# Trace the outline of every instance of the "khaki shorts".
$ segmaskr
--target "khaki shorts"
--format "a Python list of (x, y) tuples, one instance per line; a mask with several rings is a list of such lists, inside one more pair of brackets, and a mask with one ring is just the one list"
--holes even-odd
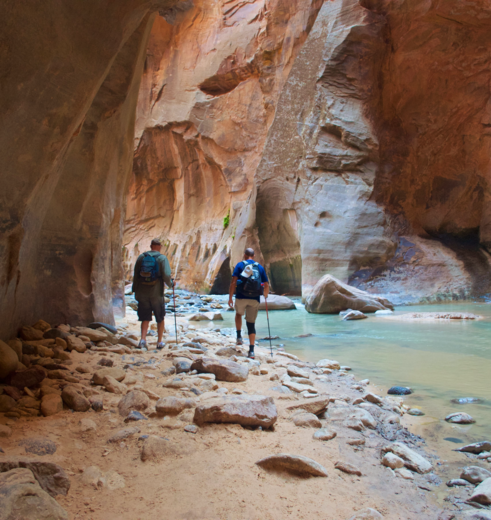
[(237, 313), (242, 316), (245, 314), (246, 318), (246, 322), (255, 323), (257, 316), (259, 308), (259, 303), (257, 300), (249, 299), (241, 299), (235, 298), (235, 309)]

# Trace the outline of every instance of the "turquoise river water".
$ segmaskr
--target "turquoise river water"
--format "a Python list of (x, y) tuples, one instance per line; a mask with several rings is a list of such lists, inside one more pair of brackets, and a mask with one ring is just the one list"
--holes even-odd
[[(415, 393), (404, 398), (408, 406), (420, 408), (426, 416), (414, 418), (416, 428), (421, 427), (421, 432), (430, 428), (434, 439), (441, 447), (454, 448), (461, 442), (472, 442), (491, 438), (491, 304), (477, 304), (469, 303), (423, 306), (397, 307), (395, 314), (419, 312), (465, 312), (481, 315), (484, 319), (477, 321), (452, 320), (424, 322), (418, 321), (408, 322), (388, 320), (371, 314), (368, 319), (344, 322), (338, 315), (317, 315), (307, 313), (301, 304), (297, 303), (297, 310), (270, 312), (271, 335), (281, 337), (272, 344), (283, 344), (286, 350), (306, 360), (315, 362), (324, 358), (337, 360), (342, 365), (350, 365), (357, 380), (367, 378), (378, 387), (378, 393), (384, 396), (391, 385), (411, 386)], [(445, 416), (455, 411), (464, 411), (476, 418), (476, 424), (463, 426), (449, 424), (444, 421)], [(260, 313), (257, 325), (258, 339), (268, 335), (265, 311)], [(460, 397), (476, 397), (482, 399), (482, 403), (461, 405), (455, 404), (450, 401)], [(224, 320), (219, 326), (233, 327), (233, 312), (223, 312)], [(295, 337), (309, 332), (314, 336), (302, 338)], [(260, 342), (266, 346), (269, 342)]]

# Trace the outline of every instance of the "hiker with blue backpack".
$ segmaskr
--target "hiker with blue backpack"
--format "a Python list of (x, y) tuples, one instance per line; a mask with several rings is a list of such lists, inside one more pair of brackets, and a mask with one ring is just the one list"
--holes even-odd
[(146, 338), (149, 324), (152, 319), (152, 311), (154, 315), (157, 325), (158, 340), (157, 349), (161, 350), (164, 346), (162, 339), (165, 328), (164, 320), (165, 314), (164, 287), (164, 283), (169, 287), (173, 287), (173, 281), (171, 278), (171, 270), (169, 262), (166, 256), (161, 253), (161, 242), (158, 238), (151, 241), (151, 250), (140, 255), (135, 264), (133, 282), (133, 291), (138, 304), (138, 318), (141, 323), (141, 338), (138, 348), (145, 349), (147, 348)]
[(235, 306), (236, 314), (235, 319), (237, 338), (236, 345), (243, 345), (241, 333), (242, 321), (242, 316), (245, 315), (246, 323), (249, 339), (249, 349), (248, 358), (255, 359), (254, 350), (256, 333), (255, 324), (259, 308), (261, 295), (267, 298), (269, 291), (269, 281), (264, 268), (259, 263), (254, 260), (254, 250), (249, 248), (244, 251), (244, 260), (236, 265), (234, 271), (229, 293), (229, 307), (233, 308), (233, 296), (235, 292)]

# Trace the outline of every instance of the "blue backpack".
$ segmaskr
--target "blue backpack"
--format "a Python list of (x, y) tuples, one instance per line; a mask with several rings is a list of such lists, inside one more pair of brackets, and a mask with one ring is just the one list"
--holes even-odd
[(155, 285), (159, 276), (159, 264), (155, 255), (152, 255), (146, 252), (142, 261), (140, 268), (140, 277), (143, 285)]

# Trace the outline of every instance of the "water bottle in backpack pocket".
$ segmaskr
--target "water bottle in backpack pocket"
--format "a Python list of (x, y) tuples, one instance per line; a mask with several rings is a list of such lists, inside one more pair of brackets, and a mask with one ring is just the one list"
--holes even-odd
[(157, 260), (157, 257), (148, 253), (144, 253), (144, 257), (141, 264), (140, 271), (140, 277), (143, 285), (155, 285), (159, 276), (159, 264)]

